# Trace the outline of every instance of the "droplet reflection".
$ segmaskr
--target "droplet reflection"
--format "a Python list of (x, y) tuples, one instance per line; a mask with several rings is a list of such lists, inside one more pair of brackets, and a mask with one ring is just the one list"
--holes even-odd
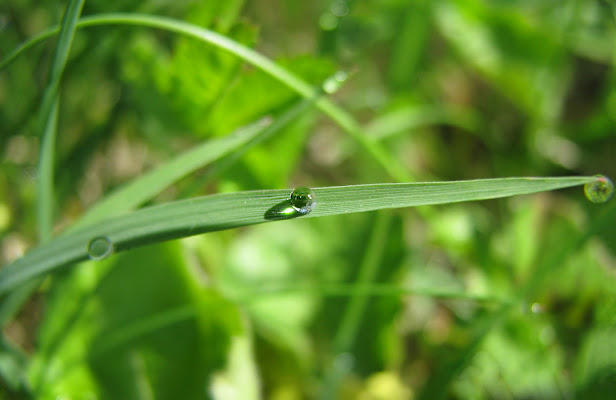
[(601, 175), (597, 175), (597, 180), (593, 182), (587, 183), (584, 187), (584, 191), (586, 196), (588, 200), (594, 203), (604, 203), (608, 201), (612, 196), (614, 191), (614, 186), (611, 180), (605, 176)]
[(303, 215), (307, 214), (313, 210), (316, 205), (316, 197), (313, 190), (309, 188), (305, 187), (298, 187), (292, 191), (290, 197), (290, 201), (294, 209), (298, 212)]
[(88, 244), (88, 255), (90, 259), (95, 260), (100, 260), (105, 258), (109, 256), (113, 253), (113, 245), (111, 241), (108, 237), (104, 236), (100, 236), (92, 239)]

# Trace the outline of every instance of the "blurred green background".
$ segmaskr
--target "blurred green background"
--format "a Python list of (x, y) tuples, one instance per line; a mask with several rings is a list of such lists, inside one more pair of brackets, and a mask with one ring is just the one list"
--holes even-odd
[[(0, 398), (65, 398), (366, 399), (511, 399), (606, 398), (616, 391), (616, 228), (613, 203), (591, 204), (578, 189), (509, 199), (291, 221), (213, 233), (125, 252), (100, 262), (83, 263), (48, 281), (5, 328), (0, 358)], [(82, 15), (112, 12), (138, 12), (172, 17), (211, 29), (249, 46), (317, 86), (338, 70), (350, 76), (332, 99), (361, 123), (370, 142), (383, 144), (392, 164), (399, 164), (418, 182), (515, 176), (616, 175), (616, 6), (613, 1), (551, 0), (483, 1), (479, 0), (189, 1), (87, 0)], [(299, 96), (283, 84), (221, 50), (167, 32), (139, 27), (109, 25), (78, 30), (62, 81), (56, 161), (56, 233), (71, 225), (97, 199), (182, 151), (267, 116), (277, 117), (298, 101)], [(389, 182), (393, 180), (359, 144), (314, 108), (228, 167), (196, 172), (161, 193), (152, 203), (227, 191)], [(36, 117), (56, 40), (48, 40), (22, 55), (0, 73), (0, 262), (5, 265), (36, 244), (35, 191), (39, 145)], [(2, 59), (21, 42), (60, 21), (66, 2), (5, 0), (0, 6), (0, 55)], [(372, 276), (357, 276), (370, 268)]]

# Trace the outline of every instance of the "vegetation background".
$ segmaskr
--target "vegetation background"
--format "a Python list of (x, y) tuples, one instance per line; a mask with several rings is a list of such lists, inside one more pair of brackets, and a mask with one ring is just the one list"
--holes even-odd
[[(4, 328), (0, 361), (0, 398), (144, 398), (286, 399), (606, 398), (616, 389), (616, 222), (594, 229), (607, 216), (613, 216), (614, 203), (601, 206), (587, 202), (579, 189), (499, 200), (286, 221), (206, 234), (131, 250), (97, 262), (85, 262), (49, 279)], [(87, 0), (82, 16), (113, 12), (156, 14), (194, 23), (249, 46), (318, 87), (332, 75), (345, 83), (331, 98), (362, 124), (363, 143), (310, 105), (292, 118), (291, 122), (243, 154), (238, 146), (229, 156), (174, 183), (151, 201), (155, 203), (205, 194), (246, 190), (359, 184), (394, 181), (386, 167), (402, 170), (409, 180), (436, 181), (515, 176), (616, 175), (616, 6), (613, 1), (549, 0), (484, 1), (480, 0), (182, 1)], [(300, 96), (288, 86), (221, 49), (170, 32), (125, 24), (78, 28), (62, 78), (55, 161), (54, 232), (62, 232), (101, 197), (197, 144), (224, 136), (268, 116), (275, 120), (297, 106)], [(0, 259), (5, 265), (37, 244), (36, 192), (40, 139), (37, 117), (57, 40), (48, 40), (22, 54), (0, 72)], [(2, 59), (25, 40), (62, 21), (66, 1), (7, 0), (0, 5), (0, 55)], [(376, 161), (370, 148), (377, 145), (386, 150), (386, 166)]]

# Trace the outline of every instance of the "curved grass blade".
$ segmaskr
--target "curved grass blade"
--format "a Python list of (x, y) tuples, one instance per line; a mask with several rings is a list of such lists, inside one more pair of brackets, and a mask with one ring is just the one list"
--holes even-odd
[[(246, 62), (251, 64), (278, 80), (305, 98), (309, 99), (314, 97), (315, 93), (314, 88), (308, 83), (261, 54), (226, 37), (217, 33), (192, 24), (170, 18), (150, 15), (121, 13), (110, 13), (85, 17), (80, 19), (76, 26), (81, 28), (102, 25), (127, 25), (140, 26), (161, 29), (195, 38), (221, 48), (237, 56)], [(370, 140), (365, 134), (360, 125), (352, 116), (325, 97), (316, 100), (316, 107), (330, 117), (371, 155), (391, 177), (400, 182), (412, 180), (408, 171), (394, 158), (390, 157), (380, 144)], [(55, 27), (43, 32), (23, 44), (3, 60), (0, 65), (0, 69), (7, 65), (22, 52), (43, 40), (56, 34), (59, 28)]]
[(88, 245), (94, 238), (103, 238), (110, 243), (113, 251), (121, 251), (137, 246), (209, 232), (298, 217), (308, 218), (395, 208), (499, 198), (582, 185), (601, 180), (597, 177), (556, 177), (552, 178), (510, 178), (424, 183), (373, 184), (349, 186), (313, 188), (318, 203), (313, 211), (304, 216), (293, 209), (289, 199), (291, 190), (267, 190), (219, 194), (177, 201), (145, 208), (64, 234), (39, 247), (33, 249), (23, 257), (0, 270), (0, 295), (4, 294), (21, 284), (56, 269), (88, 258)]

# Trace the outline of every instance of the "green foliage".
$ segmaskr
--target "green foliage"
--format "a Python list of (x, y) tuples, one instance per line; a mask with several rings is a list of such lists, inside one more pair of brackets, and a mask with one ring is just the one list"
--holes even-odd
[[(200, 377), (213, 377), (213, 372), (223, 369), (232, 338), (246, 335), (237, 308), (214, 292), (202, 289), (183, 257), (181, 248), (176, 242), (142, 249), (92, 265), (85, 264), (78, 267), (78, 271), (54, 290), (48, 306), (50, 316), (40, 328), (37, 356), (32, 360), (31, 379), (34, 394), (39, 397), (98, 395), (108, 398), (119, 397), (139, 397), (151, 392), (161, 398), (170, 398), (177, 392), (188, 398), (202, 398), (203, 388), (213, 382), (202, 381)], [(176, 368), (184, 364), (187, 368)]]
[[(600, 203), (610, 187), (597, 173), (615, 177), (613, 158), (616, 105), (616, 9), (609, 1), (363, 1), (323, 0), (312, 2), (179, 1), (74, 1), (58, 3), (11, 0), (0, 8), (0, 144), (3, 159), (0, 172), (0, 398), (157, 398), (269, 399), (608, 398), (615, 389), (616, 206)], [(292, 187), (311, 187), (317, 204), (305, 214), (294, 209), (290, 197)], [(109, 256), (88, 261), (89, 246), (96, 237)], [(586, 184), (587, 202), (581, 188), (542, 192)], [(557, 176), (530, 179), (509, 176)]]

